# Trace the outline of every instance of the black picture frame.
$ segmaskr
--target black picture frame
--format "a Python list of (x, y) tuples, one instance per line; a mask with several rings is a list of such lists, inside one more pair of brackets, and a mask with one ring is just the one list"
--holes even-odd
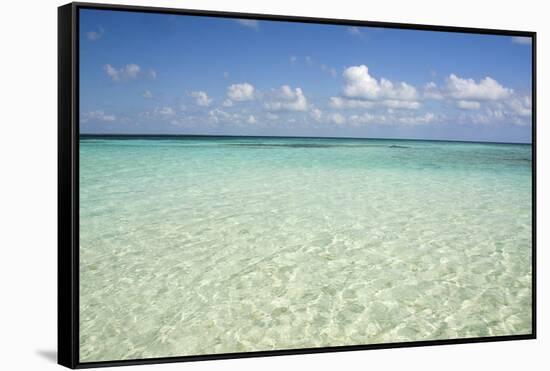
[[(212, 11), (87, 3), (71, 3), (58, 8), (58, 363), (69, 368), (83, 368), (211, 360), (331, 352), (440, 345), (536, 339), (536, 137), (536, 32), (396, 23), (338, 19)], [(420, 341), (298, 349), (290, 349), (239, 353), (217, 354), (92, 362), (80, 362), (79, 357), (79, 173), (79, 9), (88, 9), (180, 15), (186, 15), (309, 23), (436, 31), (462, 33), (527, 37), (532, 39), (532, 224), (532, 330), (531, 334)]]

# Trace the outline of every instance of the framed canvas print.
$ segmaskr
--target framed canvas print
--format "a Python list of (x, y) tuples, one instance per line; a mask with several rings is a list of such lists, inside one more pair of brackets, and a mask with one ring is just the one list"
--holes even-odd
[(478, 342), (535, 338), (535, 224), (536, 34), (532, 32), (156, 8), (75, 3), (59, 7), (59, 322), (59, 363), (72, 368)]

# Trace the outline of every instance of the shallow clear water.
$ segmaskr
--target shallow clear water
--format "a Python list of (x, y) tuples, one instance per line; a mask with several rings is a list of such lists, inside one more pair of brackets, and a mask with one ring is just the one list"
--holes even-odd
[(387, 140), (249, 138), (80, 138), (80, 350), (81, 362), (282, 349), (521, 334), (531, 333), (531, 145), (519, 145)]

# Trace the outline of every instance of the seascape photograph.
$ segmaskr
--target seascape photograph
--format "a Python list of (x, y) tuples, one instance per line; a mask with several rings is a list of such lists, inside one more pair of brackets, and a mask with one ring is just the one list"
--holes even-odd
[(79, 10), (79, 358), (81, 362), (141, 359), (520, 335), (532, 333), (533, 171), (532, 38), (500, 35), (89, 9)]

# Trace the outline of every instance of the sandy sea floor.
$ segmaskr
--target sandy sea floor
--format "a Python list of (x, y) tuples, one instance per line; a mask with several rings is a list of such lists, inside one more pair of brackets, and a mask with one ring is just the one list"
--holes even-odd
[(531, 247), (532, 243), (531, 188), (531, 146), (417, 141), (237, 138), (154, 139), (90, 138), (80, 140), (80, 362), (284, 349), (521, 334), (531, 333)]

